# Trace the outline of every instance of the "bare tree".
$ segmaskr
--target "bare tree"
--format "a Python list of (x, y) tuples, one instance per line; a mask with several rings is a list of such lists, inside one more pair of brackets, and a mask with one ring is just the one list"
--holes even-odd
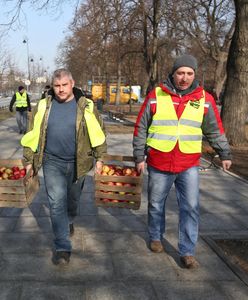
[[(176, 10), (177, 11), (176, 16), (177, 25), (182, 32), (185, 32), (184, 49), (187, 48), (197, 56), (201, 66), (202, 66), (203, 72), (208, 73), (213, 75), (213, 79), (209, 83), (214, 90), (218, 98), (223, 88), (226, 78), (226, 63), (231, 40), (234, 30), (234, 11), (233, 2), (228, 0), (184, 0), (177, 3)], [(173, 3), (173, 9), (175, 9), (175, 4)]]
[(226, 88), (224, 94), (224, 100), (222, 114), (224, 124), (227, 136), (232, 146), (244, 146), (248, 144), (245, 126), (248, 114), (248, 106), (247, 102), (248, 96), (248, 63), (247, 65), (248, 56), (248, 4), (247, 0), (235, 0), (236, 16), (236, 25), (229, 53), (227, 65), (227, 79)]

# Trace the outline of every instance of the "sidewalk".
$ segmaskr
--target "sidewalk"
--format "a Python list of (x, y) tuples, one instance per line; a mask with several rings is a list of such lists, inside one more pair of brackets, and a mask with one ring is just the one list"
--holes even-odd
[[(177, 255), (177, 227), (178, 219), (176, 198), (174, 189), (167, 202), (167, 235), (164, 241), (166, 253), (153, 254), (147, 247), (147, 195), (146, 191), (147, 175), (145, 174), (141, 208), (136, 211), (121, 209), (107, 209), (99, 208), (94, 205), (94, 197), (92, 173), (88, 174), (86, 184), (81, 197), (79, 215), (75, 223), (75, 234), (72, 239), (73, 243), (73, 250), (70, 264), (65, 268), (54, 266), (51, 261), (52, 234), (47, 200), (41, 171), (40, 176), (41, 187), (31, 206), (25, 209), (7, 208), (0, 208), (0, 300), (6, 300), (51, 300), (61, 299), (80, 300), (84, 299), (115, 300), (144, 300), (161, 299), (178, 300), (233, 299), (244, 300), (248, 298), (248, 287), (209, 246), (205, 237), (227, 237), (248, 236), (248, 184), (217, 169), (211, 169), (201, 173), (201, 213), (200, 236), (196, 254), (201, 266), (196, 270), (187, 270), (182, 268)], [(0, 158), (21, 158), (22, 154), (15, 119), (10, 119), (0, 123)], [(118, 135), (108, 136), (109, 154), (132, 155), (132, 134)]]

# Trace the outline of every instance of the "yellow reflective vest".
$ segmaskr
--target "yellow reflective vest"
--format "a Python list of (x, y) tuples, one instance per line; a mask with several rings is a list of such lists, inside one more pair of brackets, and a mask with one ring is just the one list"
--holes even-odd
[(201, 127), (204, 113), (205, 93), (202, 99), (196, 100), (188, 101), (180, 118), (178, 119), (171, 96), (163, 91), (160, 87), (156, 87), (156, 97), (157, 103), (156, 112), (153, 117), (152, 122), (148, 130), (147, 145), (163, 152), (168, 152), (172, 151), (178, 141), (180, 152), (191, 154), (196, 153), (201, 153), (202, 145), (202, 132)]
[[(86, 124), (91, 144), (92, 147), (96, 147), (103, 144), (105, 141), (105, 135), (101, 128), (101, 127), (95, 116), (93, 112), (94, 106), (94, 102), (86, 98), (88, 106), (85, 109), (84, 118), (85, 116)], [(21, 144), (22, 146), (31, 148), (33, 152), (36, 152), (38, 147), (40, 134), (40, 129), (45, 112), (46, 108), (46, 99), (39, 100), (38, 110), (34, 118), (34, 124), (33, 129), (24, 135), (21, 140)]]
[(25, 91), (22, 95), (18, 92), (16, 92), (16, 107), (26, 107), (28, 106), (27, 99), (27, 94)]

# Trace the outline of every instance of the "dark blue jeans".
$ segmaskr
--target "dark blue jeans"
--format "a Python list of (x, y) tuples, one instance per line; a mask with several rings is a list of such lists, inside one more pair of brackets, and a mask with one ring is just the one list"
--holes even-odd
[(43, 171), (46, 190), (47, 192), (50, 209), (50, 214), (54, 236), (55, 250), (58, 251), (71, 251), (71, 242), (69, 236), (69, 225), (77, 214), (77, 209), (78, 203), (84, 183), (85, 177), (82, 177), (76, 181), (76, 171), (74, 162), (67, 162), (59, 159), (51, 155), (45, 154), (43, 162)]
[(179, 210), (179, 219), (178, 234), (179, 238), (178, 247), (180, 256), (190, 255), (194, 255), (198, 237), (199, 215), (199, 167), (194, 167), (190, 168), (183, 172), (177, 174), (168, 172), (163, 172), (148, 166), (148, 229), (150, 240), (161, 240), (165, 232), (165, 224), (166, 200), (173, 184), (175, 184), (177, 199)]

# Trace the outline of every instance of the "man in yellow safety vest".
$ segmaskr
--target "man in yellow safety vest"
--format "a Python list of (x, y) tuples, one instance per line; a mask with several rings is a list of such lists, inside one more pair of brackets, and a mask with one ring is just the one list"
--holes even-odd
[(106, 150), (106, 142), (103, 122), (96, 110), (92, 101), (83, 97), (81, 90), (74, 87), (74, 81), (71, 73), (65, 69), (59, 69), (54, 72), (52, 80), (52, 87), (46, 98), (40, 100), (34, 109), (30, 123), (30, 130), (21, 138), (21, 143), (24, 148), (24, 159), (26, 163), (27, 173), (30, 169), (32, 174), (36, 174), (41, 166), (43, 167), (44, 180), (49, 203), (51, 220), (54, 236), (54, 254), (52, 260), (55, 265), (64, 265), (69, 263), (72, 248), (70, 238), (74, 232), (73, 220), (77, 213), (77, 208), (82, 189), (85, 181), (85, 176), (91, 169), (95, 160), (95, 171), (100, 174), (102, 167), (102, 157)]
[(135, 127), (133, 140), (134, 156), (137, 168), (140, 172), (144, 171), (146, 160), (148, 171), (148, 224), (149, 244), (151, 251), (156, 253), (164, 251), (162, 242), (165, 231), (165, 223), (166, 199), (174, 182), (176, 190), (177, 200), (179, 208), (178, 244), (180, 259), (183, 265), (189, 269), (198, 267), (199, 263), (195, 258), (195, 250), (198, 236), (199, 216), (199, 163), (201, 152), (203, 135), (207, 138), (211, 145), (219, 155), (224, 171), (231, 167), (231, 157), (229, 145), (225, 136), (221, 120), (213, 97), (203, 89), (195, 78), (197, 67), (197, 61), (195, 57), (186, 54), (176, 59), (167, 80), (151, 91), (147, 96), (138, 115)]
[(23, 86), (19, 86), (17, 91), (13, 96), (10, 103), (9, 108), (10, 112), (14, 111), (13, 110), (13, 106), (15, 103), (16, 111), (16, 119), (20, 135), (21, 134), (25, 134), (27, 129), (28, 116), (27, 111), (31, 111), (31, 107), (30, 100), (29, 96)]

